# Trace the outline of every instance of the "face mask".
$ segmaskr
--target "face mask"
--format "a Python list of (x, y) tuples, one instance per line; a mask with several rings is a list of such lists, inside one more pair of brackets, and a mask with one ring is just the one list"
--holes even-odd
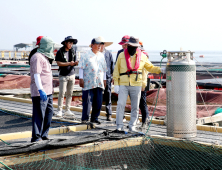
[(130, 55), (131, 56), (132, 56), (136, 53), (137, 47), (129, 46), (127, 48), (128, 52)]

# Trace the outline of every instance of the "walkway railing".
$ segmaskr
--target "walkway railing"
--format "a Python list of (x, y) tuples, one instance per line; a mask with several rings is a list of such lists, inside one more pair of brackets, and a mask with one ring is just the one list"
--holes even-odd
[(14, 51), (0, 51), (0, 60), (27, 60), (30, 53), (30, 51), (16, 51), (18, 52)]

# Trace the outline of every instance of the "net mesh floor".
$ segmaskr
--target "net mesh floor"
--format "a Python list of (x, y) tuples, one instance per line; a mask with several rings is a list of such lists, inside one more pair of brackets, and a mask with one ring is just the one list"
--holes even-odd
[(66, 170), (71, 169), (130, 169), (134, 170), (139, 169), (180, 169), (217, 170), (222, 169), (222, 149), (212, 145), (206, 145), (184, 140), (178, 140), (178, 141), (166, 139), (145, 137), (143, 138), (133, 138), (117, 141), (99, 143), (95, 143), (89, 146), (80, 147), (66, 150), (61, 152), (56, 151), (46, 154), (31, 154), (27, 157), (22, 156), (18, 158), (5, 158), (2, 162), (12, 169), (23, 169), (46, 170), (62, 169)]

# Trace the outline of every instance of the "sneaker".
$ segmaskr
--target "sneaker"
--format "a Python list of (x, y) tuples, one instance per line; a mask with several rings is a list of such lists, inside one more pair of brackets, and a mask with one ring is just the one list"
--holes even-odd
[(137, 124), (141, 123), (140, 122), (139, 118), (137, 121)]
[(106, 120), (108, 121), (112, 121), (111, 115), (108, 115)]
[(140, 132), (135, 128), (137, 127), (129, 127), (129, 132)]
[(64, 114), (64, 116), (74, 116), (76, 115), (69, 110), (67, 110)]
[(86, 120), (82, 120), (82, 123), (88, 123), (90, 121)]
[(146, 123), (142, 123), (141, 128), (146, 128), (147, 126), (147, 124)]
[(47, 137), (42, 137), (42, 140), (51, 140)]
[(122, 127), (120, 128), (115, 129), (119, 131), (124, 131), (124, 128)]
[(62, 117), (62, 113), (63, 115), (62, 111), (59, 111), (53, 114), (55, 115), (53, 116), (58, 117)]
[(32, 144), (34, 142), (41, 142), (43, 140), (40, 138), (38, 139), (31, 139)]
[(101, 124), (101, 122), (97, 120), (93, 120), (95, 121), (91, 121), (89, 122), (94, 123)]

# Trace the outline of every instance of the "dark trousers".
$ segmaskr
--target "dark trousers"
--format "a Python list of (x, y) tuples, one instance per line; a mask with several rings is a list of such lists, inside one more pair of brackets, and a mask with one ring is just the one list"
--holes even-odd
[(52, 95), (47, 95), (47, 99), (44, 103), (42, 100), (41, 101), (39, 96), (37, 97), (32, 97), (33, 108), (32, 125), (32, 137), (31, 142), (35, 142), (36, 141), (41, 140), (42, 137), (48, 137), (48, 134), (52, 118), (53, 114), (53, 99)]
[(101, 107), (102, 107), (103, 93), (102, 95), (103, 89), (101, 88), (93, 88), (95, 89), (83, 90), (82, 93), (83, 108), (82, 113), (82, 121), (87, 120), (87, 121), (89, 120), (89, 116), (91, 108), (92, 108), (91, 118), (91, 122), (92, 121), (98, 120), (98, 116), (100, 115)]
[(107, 80), (106, 83), (107, 84), (105, 89), (104, 92), (104, 98), (106, 105), (106, 110), (107, 116), (110, 115), (111, 117), (112, 113), (112, 109), (111, 96), (111, 80)]
[(145, 123), (148, 118), (149, 120), (149, 114), (147, 105), (146, 100), (146, 91), (141, 91), (141, 96), (139, 108), (140, 108), (142, 115), (142, 123)]

